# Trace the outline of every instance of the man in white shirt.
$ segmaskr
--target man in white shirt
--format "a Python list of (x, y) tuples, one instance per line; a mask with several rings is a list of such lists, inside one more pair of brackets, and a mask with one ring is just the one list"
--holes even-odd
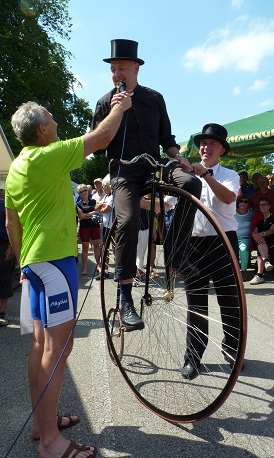
[(105, 194), (104, 190), (103, 189), (103, 182), (102, 178), (96, 178), (94, 181), (94, 186), (96, 190), (96, 192), (94, 192), (93, 197), (96, 200), (97, 204), (104, 198)]
[[(232, 367), (235, 357), (238, 338), (237, 326), (235, 323), (238, 305), (238, 298), (234, 286), (230, 286), (229, 271), (226, 273), (222, 254), (217, 246), (217, 236), (215, 231), (201, 212), (197, 210), (192, 235), (192, 242), (197, 241), (197, 237), (201, 239), (195, 245), (197, 249), (190, 260), (204, 274), (196, 279), (185, 280), (188, 302), (188, 322), (187, 345), (185, 356), (185, 364), (182, 370), (183, 377), (190, 378), (197, 374), (201, 359), (206, 348), (208, 340), (208, 291), (210, 279), (217, 285), (216, 292), (223, 319), (224, 338), (222, 344), (222, 349), (226, 360)], [(236, 199), (239, 186), (239, 177), (237, 173), (219, 165), (219, 158), (230, 151), (230, 147), (226, 140), (227, 132), (223, 126), (216, 124), (208, 124), (203, 127), (202, 134), (194, 136), (194, 141), (199, 150), (201, 158), (201, 163), (193, 165), (193, 173), (201, 178), (202, 184), (201, 202), (211, 211), (218, 221), (228, 237), (238, 258), (237, 223), (234, 217), (236, 210)], [(198, 296), (195, 290), (203, 291)], [(235, 315), (231, 310), (235, 306)], [(229, 306), (230, 311), (226, 312)]]

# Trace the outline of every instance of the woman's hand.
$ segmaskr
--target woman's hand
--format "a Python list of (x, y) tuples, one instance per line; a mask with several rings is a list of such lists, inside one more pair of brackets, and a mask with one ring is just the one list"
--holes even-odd
[(263, 233), (257, 233), (253, 232), (252, 235), (253, 239), (259, 244), (261, 244), (266, 243), (264, 238)]
[(81, 211), (78, 212), (78, 217), (80, 220), (85, 219), (85, 214)]

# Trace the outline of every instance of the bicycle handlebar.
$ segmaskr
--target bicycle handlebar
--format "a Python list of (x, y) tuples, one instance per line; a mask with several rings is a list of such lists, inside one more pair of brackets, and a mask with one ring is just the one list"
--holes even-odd
[(151, 166), (155, 168), (160, 167), (166, 167), (173, 163), (178, 162), (178, 160), (176, 159), (172, 159), (166, 164), (160, 164), (155, 158), (150, 155), (146, 153), (143, 153), (143, 154), (136, 156), (131, 160), (115, 159), (111, 159), (110, 163), (111, 162), (116, 164), (129, 165), (133, 164), (137, 162), (141, 159), (144, 159), (148, 161), (151, 165)]

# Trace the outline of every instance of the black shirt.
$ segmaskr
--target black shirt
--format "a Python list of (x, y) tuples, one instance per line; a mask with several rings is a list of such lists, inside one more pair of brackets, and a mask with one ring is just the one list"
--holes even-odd
[[(95, 199), (91, 199), (89, 198), (87, 203), (81, 200), (76, 204), (77, 211), (81, 211), (86, 214), (90, 212), (94, 211), (94, 209), (97, 204), (96, 200)], [(94, 222), (91, 218), (89, 219), (78, 220), (80, 221), (80, 228), (95, 227), (100, 227), (99, 223)]]
[[(171, 134), (171, 126), (163, 96), (159, 93), (149, 88), (137, 85), (132, 96), (132, 107), (124, 113), (123, 119), (116, 135), (107, 148), (107, 156), (109, 159), (116, 158), (120, 158), (123, 146), (123, 141), (125, 137), (123, 159), (132, 159), (133, 157), (146, 152), (154, 157), (160, 157), (160, 150), (159, 145), (161, 145), (164, 152), (174, 145), (179, 151), (180, 147), (175, 141), (175, 136)], [(94, 130), (99, 123), (109, 114), (110, 108), (110, 101), (112, 97), (116, 92), (116, 87), (114, 89), (102, 97), (97, 103), (90, 130)], [(96, 151), (94, 154), (99, 154), (105, 151)], [(126, 135), (124, 135), (125, 129), (126, 124)]]
[[(265, 222), (263, 218), (257, 223), (258, 232), (265, 232), (270, 229), (274, 222), (271, 212)], [(274, 235), (269, 235), (271, 236), (266, 236), (264, 237), (267, 245), (272, 248), (274, 245)]]
[(5, 210), (4, 199), (2, 198), (0, 198), (0, 243), (1, 245), (8, 244), (9, 240), (5, 226)]

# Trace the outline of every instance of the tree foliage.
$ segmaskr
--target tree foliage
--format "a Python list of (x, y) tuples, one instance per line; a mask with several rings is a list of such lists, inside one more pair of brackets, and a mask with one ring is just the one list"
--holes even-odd
[(76, 170), (72, 171), (71, 176), (73, 181), (80, 184), (81, 183), (90, 184), (93, 186), (94, 178), (103, 178), (107, 175), (108, 171), (108, 161), (104, 154), (96, 156), (91, 155), (90, 159), (84, 159), (83, 164), (81, 169)]
[[(220, 165), (236, 171), (236, 172), (245, 171), (247, 172), (250, 178), (256, 172), (260, 172), (264, 176), (274, 173), (274, 154), (271, 154), (263, 157), (249, 158), (248, 156), (244, 157), (232, 157), (229, 155), (224, 157), (220, 159)], [(192, 158), (188, 158), (191, 163), (195, 163), (200, 161)], [(165, 153), (161, 153), (162, 158), (169, 158)]]
[(246, 158), (230, 158), (229, 155), (220, 160), (220, 164), (225, 167), (232, 169), (238, 172), (242, 171), (246, 171), (250, 178), (256, 172), (260, 172), (264, 176), (269, 175), (267, 174), (272, 174), (273, 167), (272, 160), (272, 155), (264, 157), (250, 158), (244, 157)]
[(55, 41), (57, 36), (68, 39), (71, 27), (71, 19), (69, 18), (67, 5), (69, 0), (30, 0), (26, 1), (8, 0), (0, 0), (1, 9), (0, 24), (0, 121), (14, 154), (17, 155), (21, 148), (12, 131), (10, 123), (11, 116), (22, 103), (30, 100), (35, 101), (44, 106), (51, 112), (59, 125), (58, 132), (61, 139), (71, 138), (84, 134), (92, 117), (92, 111), (86, 101), (76, 96), (74, 88), (80, 84), (72, 73), (68, 70), (67, 61), (73, 57), (61, 44)]

